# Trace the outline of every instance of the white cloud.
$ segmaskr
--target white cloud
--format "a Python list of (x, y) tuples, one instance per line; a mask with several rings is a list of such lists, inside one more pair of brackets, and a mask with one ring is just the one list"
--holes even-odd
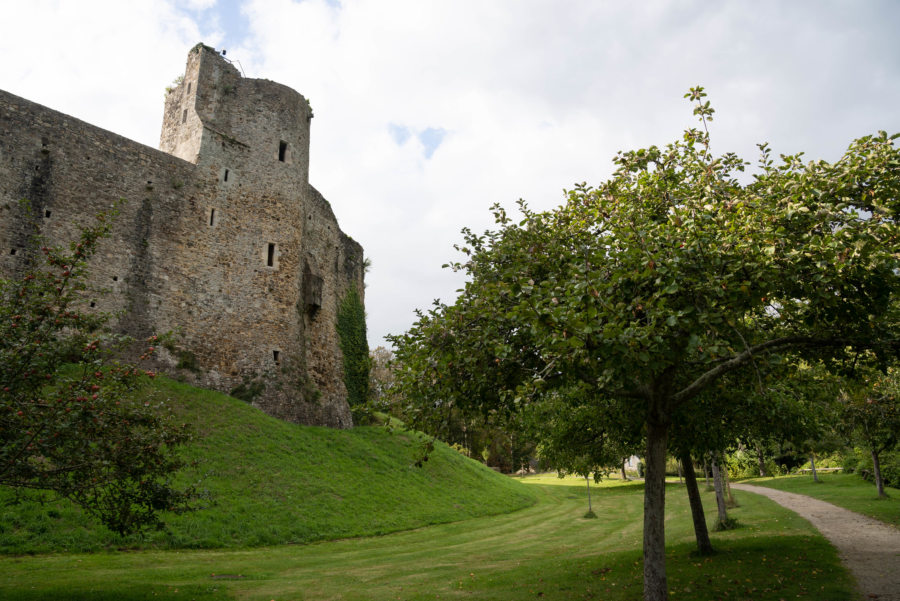
[[(332, 202), (344, 229), (360, 240), (373, 260), (366, 301), (375, 345), (386, 331), (397, 333), (410, 325), (413, 307), (426, 307), (436, 295), (450, 301), (461, 280), (438, 269), (451, 256), (461, 227), (486, 228), (490, 223), (489, 206), (496, 201), (509, 206), (521, 196), (542, 209), (562, 203), (561, 189), (579, 181), (597, 182), (609, 174), (616, 149), (667, 143), (694, 121), (681, 95), (692, 85), (705, 84), (718, 110), (713, 141), (719, 151), (736, 150), (754, 160), (756, 141), (782, 142), (791, 153), (801, 147), (817, 149), (833, 159), (852, 136), (866, 132), (866, 123), (880, 119), (881, 127), (899, 124), (891, 106), (878, 101), (871, 119), (845, 118), (861, 104), (842, 87), (844, 77), (897, 100), (897, 59), (886, 53), (872, 64), (872, 45), (861, 32), (879, 22), (876, 14), (848, 11), (839, 4), (797, 3), (788, 8), (773, 2), (713, 7), (703, 2), (518, 2), (514, 5), (470, 0), (443, 2), (349, 0), (336, 7), (322, 0), (263, 2), (249, 3), (251, 37), (247, 43), (256, 70), (308, 94), (317, 110), (313, 133), (311, 180)], [(418, 136), (429, 128), (448, 131), (430, 160)], [(822, 131), (823, 115), (842, 115), (835, 128), (864, 127), (834, 136)], [(884, 72), (875, 82), (858, 82), (875, 67)]]
[(188, 9), (194, 11), (203, 11), (212, 8), (217, 4), (217, 0), (185, 0), (185, 5), (186, 3)]
[(182, 71), (187, 50), (202, 37), (198, 26), (169, 3), (152, 0), (63, 2), (34, 0), (8, 4), (0, 24), (0, 88), (153, 146), (158, 143), (164, 87)]
[[(509, 207), (521, 196), (540, 209), (563, 202), (562, 189), (582, 180), (595, 184), (609, 175), (616, 150), (669, 142), (694, 122), (682, 95), (691, 85), (704, 84), (717, 111), (712, 133), (716, 152), (736, 151), (751, 161), (756, 159), (755, 142), (770, 140), (776, 152), (806, 151), (834, 160), (852, 138), (879, 129), (900, 131), (900, 56), (893, 47), (900, 6), (888, 0), (851, 5), (838, 0), (709, 4), (700, 0), (622, 2), (521, 0), (511, 3), (476, 0), (302, 0), (251, 0), (239, 12), (234, 1), (217, 3), (197, 22), (171, 2), (20, 2), (0, 24), (0, 87), (154, 145), (162, 109), (162, 89), (182, 68), (187, 50), (200, 40), (213, 44), (231, 35), (227, 57), (239, 60), (248, 75), (284, 82), (309, 98), (314, 108), (310, 180), (332, 203), (343, 229), (362, 243), (373, 263), (366, 299), (372, 345), (387, 332), (399, 333), (411, 324), (414, 307), (427, 308), (435, 296), (450, 301), (461, 279), (438, 268), (451, 257), (463, 225), (478, 231), (490, 225), (489, 206), (498, 201)], [(429, 128), (446, 132), (430, 159), (421, 137)], [(247, 18), (239, 37), (232, 30), (237, 13)]]

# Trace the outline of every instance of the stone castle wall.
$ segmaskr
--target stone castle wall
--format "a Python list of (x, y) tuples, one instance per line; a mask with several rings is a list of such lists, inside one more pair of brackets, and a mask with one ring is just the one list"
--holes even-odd
[[(94, 214), (125, 198), (113, 230), (90, 265), (91, 286), (109, 291), (86, 299), (91, 311), (126, 311), (117, 327), (137, 338), (174, 331), (173, 347), (160, 350), (160, 360), (171, 370), (180, 364), (192, 367), (181, 374), (202, 385), (228, 392), (239, 385), (264, 387), (253, 403), (274, 416), (301, 423), (346, 427), (352, 425), (344, 387), (342, 357), (335, 327), (338, 303), (352, 289), (363, 295), (363, 249), (341, 231), (328, 202), (308, 182), (310, 110), (303, 96), (278, 83), (244, 78), (216, 51), (200, 44), (189, 53), (184, 80), (167, 94), (159, 151), (155, 150), (0, 90), (0, 276), (9, 277), (36, 251), (28, 240), (29, 227), (35, 225), (50, 244), (68, 243)], [(32, 202), (30, 215), (17, 202), (24, 198)]]

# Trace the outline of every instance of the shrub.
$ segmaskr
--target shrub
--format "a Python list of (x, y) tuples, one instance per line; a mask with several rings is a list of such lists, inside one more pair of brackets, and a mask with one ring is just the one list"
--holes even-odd
[(759, 470), (756, 458), (742, 450), (726, 455), (726, 465), (730, 479), (736, 479), (759, 476)]
[[(169, 477), (183, 465), (176, 450), (192, 438), (187, 426), (176, 424), (165, 403), (136, 402), (133, 398), (143, 379), (156, 375), (113, 360), (127, 340), (104, 330), (109, 315), (84, 310), (88, 262), (101, 238), (109, 234), (109, 215), (101, 214), (93, 226), (84, 228), (68, 248), (42, 246), (36, 236), (29, 262), (16, 280), (0, 280), (0, 484), (15, 488), (49, 490), (80, 504), (86, 512), (120, 535), (160, 525), (160, 511), (190, 509), (195, 490), (173, 488)], [(144, 358), (152, 354), (159, 339), (152, 336)]]
[[(845, 471), (857, 473), (869, 482), (874, 482), (873, 464), (871, 454), (860, 448), (856, 447), (844, 457), (843, 466)], [(884, 485), (900, 489), (900, 451), (883, 452), (879, 458)]]

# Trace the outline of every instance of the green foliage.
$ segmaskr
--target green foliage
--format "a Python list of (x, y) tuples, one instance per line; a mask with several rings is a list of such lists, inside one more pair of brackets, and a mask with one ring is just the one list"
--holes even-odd
[(182, 369), (186, 369), (193, 372), (199, 372), (199, 368), (197, 362), (195, 354), (188, 350), (181, 350), (176, 353), (177, 362), (176, 367)]
[[(862, 448), (856, 447), (844, 453), (842, 464), (845, 473), (852, 473), (857, 474), (867, 481), (873, 483), (875, 482), (871, 452)], [(885, 486), (900, 489), (900, 450), (881, 453), (879, 457), (881, 472)]]
[(743, 450), (739, 450), (735, 452), (727, 454), (725, 458), (726, 466), (728, 470), (729, 477), (733, 479), (742, 478), (755, 477), (759, 476), (758, 465), (755, 458), (751, 456)]
[(370, 400), (374, 405), (386, 408), (393, 402), (394, 368), (394, 356), (392, 351), (381, 345), (370, 351), (369, 388), (368, 388)]
[(201, 483), (208, 496), (205, 509), (166, 519), (167, 529), (121, 539), (86, 523), (82, 512), (70, 503), (52, 498), (17, 495), (14, 490), (0, 488), (0, 553), (42, 553), (67, 551), (95, 551), (110, 548), (238, 548), (266, 545), (278, 545), (381, 534), (520, 509), (535, 502), (532, 491), (437, 442), (428, 463), (415, 467), (424, 437), (395, 425), (392, 432), (381, 426), (342, 430), (296, 425), (273, 418), (246, 403), (217, 392), (198, 389), (160, 376), (147, 383), (137, 399), (165, 397), (180, 419), (194, 427), (194, 440), (181, 451), (188, 464), (178, 475), (175, 484)]
[[(900, 445), (900, 368), (892, 365), (883, 372), (871, 369), (858, 369), (853, 380), (847, 380), (849, 385), (841, 394), (842, 414), (846, 432), (869, 452), (865, 474), (874, 479), (877, 487), (882, 488), (884, 483), (895, 483), (900, 475), (893, 464), (891, 452)], [(886, 465), (882, 465), (882, 456), (888, 460)], [(876, 458), (879, 469), (875, 469)]]
[(733, 530), (740, 527), (739, 523), (734, 517), (728, 517), (723, 519), (717, 519), (714, 525), (713, 530), (717, 532), (725, 531), (729, 530)]
[[(192, 506), (193, 488), (173, 486), (171, 476), (184, 465), (176, 450), (191, 439), (188, 427), (175, 422), (164, 400), (150, 396), (137, 403), (132, 396), (146, 378), (156, 375), (116, 361), (112, 358), (127, 341), (102, 330), (109, 317), (83, 309), (87, 263), (96, 250), (97, 242), (109, 232), (109, 215), (101, 214), (94, 225), (84, 228), (68, 249), (42, 246), (43, 264), (35, 258), (24, 275), (15, 280), (0, 280), (0, 485), (20, 489), (49, 490), (69, 499), (119, 535), (161, 526), (161, 512), (187, 510)], [(154, 353), (150, 345), (144, 356)], [(155, 336), (147, 344), (156, 344)]]
[(229, 392), (231, 396), (252, 404), (258, 396), (262, 394), (266, 388), (265, 382), (260, 378), (256, 378), (244, 377), (241, 382)]
[[(900, 339), (900, 260), (895, 250), (900, 246), (900, 153), (886, 132), (855, 140), (837, 163), (803, 162), (801, 155), (783, 156), (777, 165), (764, 144), (758, 174), (746, 185), (737, 178), (747, 164), (732, 153), (713, 158), (706, 128), (713, 112), (701, 87), (688, 94), (703, 125), (667, 146), (618, 153), (614, 177), (598, 186), (576, 185), (559, 209), (537, 213), (520, 201), (521, 218), (514, 220), (499, 206), (493, 209), (497, 229), (480, 234), (464, 229), (463, 259), (449, 265), (469, 278), (454, 305), (438, 305), (423, 314), (406, 334), (392, 338), (400, 364), (398, 383), (424, 420), (441, 420), (451, 407), (516, 414), (527, 406), (554, 403), (562, 422), (588, 404), (593, 435), (587, 441), (572, 427), (572, 468), (588, 457), (613, 457), (638, 437), (646, 437), (647, 544), (644, 551), (648, 598), (666, 598), (663, 538), (665, 456), (668, 443), (685, 449), (735, 437), (755, 412), (731, 410), (740, 395), (723, 393), (723, 386), (755, 380), (763, 399), (779, 365), (794, 375), (805, 364), (839, 365), (865, 348), (882, 357), (895, 353)], [(689, 424), (692, 415), (705, 420), (705, 430)]]
[(179, 75), (175, 78), (174, 78), (170, 85), (166, 86), (165, 91), (165, 95), (167, 96), (173, 92), (178, 86), (182, 84), (184, 77), (183, 75)]
[(337, 320), (337, 326), (343, 358), (344, 374), (344, 381), (348, 396), (348, 403), (352, 406), (365, 404), (368, 398), (369, 376), (369, 352), (366, 335), (365, 311), (359, 295), (355, 290), (350, 290), (341, 301), (338, 311)]

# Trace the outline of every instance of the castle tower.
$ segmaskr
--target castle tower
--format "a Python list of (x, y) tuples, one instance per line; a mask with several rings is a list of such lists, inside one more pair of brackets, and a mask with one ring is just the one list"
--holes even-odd
[(210, 47), (198, 43), (189, 53), (185, 73), (181, 81), (167, 93), (160, 142), (160, 150), (199, 165), (234, 159), (249, 168), (259, 169), (261, 175), (270, 173), (280, 186), (288, 179), (296, 178), (296, 184), (308, 184), (309, 136), (312, 111), (304, 96), (287, 87), (267, 80), (243, 78), (233, 64)]
[[(0, 210), (5, 212), (0, 224), (0, 276), (14, 272), (34, 250), (27, 247), (27, 232), (36, 225), (50, 244), (65, 244), (77, 234), (77, 224), (122, 198), (127, 201), (89, 269), (94, 289), (107, 291), (91, 299), (91, 310), (123, 313), (119, 329), (136, 337), (173, 332), (172, 341), (158, 352), (164, 368), (200, 385), (238, 394), (272, 415), (300, 423), (345, 427), (351, 426), (337, 321), (338, 306), (349, 293), (363, 295), (363, 248), (341, 231), (330, 205), (308, 182), (311, 107), (302, 95), (276, 82), (242, 77), (235, 67), (212, 48), (199, 44), (189, 51), (184, 77), (167, 95), (158, 151), (0, 91), (0, 126), (7, 146), (0, 158)], [(19, 211), (16, 200), (30, 197), (39, 203), (39, 222)]]
[[(215, 193), (206, 196), (201, 226), (194, 235), (190, 255), (206, 257), (207, 268), (195, 274), (195, 290), (218, 291), (212, 298), (205, 294), (207, 309), (197, 317), (199, 337), (185, 342), (205, 354), (204, 362), (219, 363), (208, 378), (223, 378), (230, 385), (253, 387), (255, 383), (276, 384), (256, 401), (272, 414), (294, 420), (341, 426), (350, 425), (339, 342), (335, 333), (337, 305), (350, 289), (362, 294), (362, 249), (340, 231), (329, 205), (308, 183), (311, 108), (303, 95), (273, 81), (243, 78), (233, 65), (213, 49), (201, 44), (189, 51), (184, 77), (167, 95), (159, 149), (196, 164), (198, 177), (212, 184)], [(221, 336), (210, 349), (208, 332), (219, 332)]]

